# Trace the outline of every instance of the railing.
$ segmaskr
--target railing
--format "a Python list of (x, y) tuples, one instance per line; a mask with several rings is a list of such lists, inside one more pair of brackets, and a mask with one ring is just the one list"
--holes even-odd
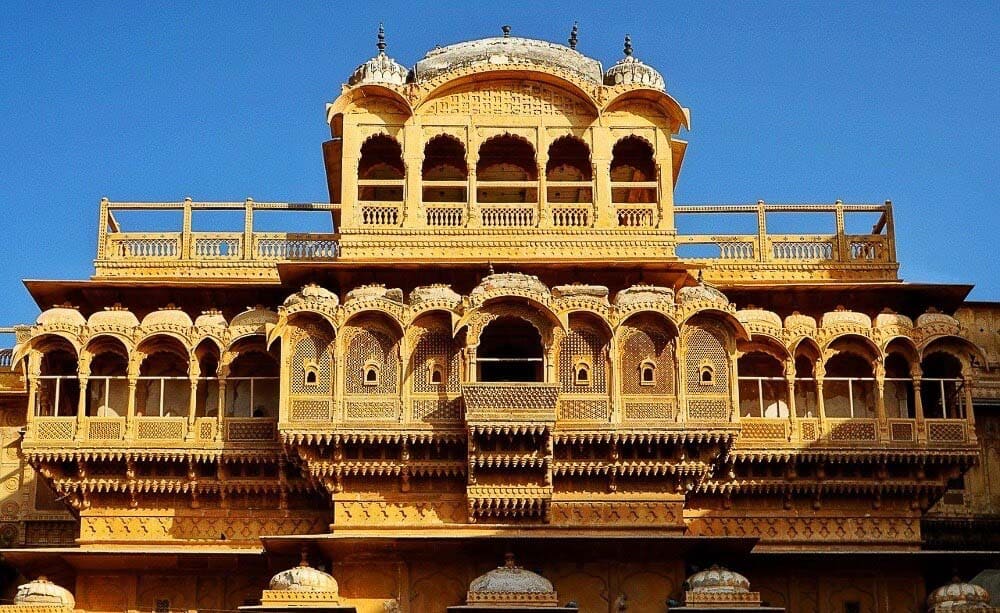
[(186, 428), (186, 417), (137, 417), (135, 421), (134, 438), (138, 441), (152, 440), (157, 441), (180, 441), (184, 439)]
[(753, 417), (743, 417), (740, 421), (741, 429), (740, 440), (767, 441), (788, 441), (791, 437), (791, 424), (787, 418), (781, 419)]
[(432, 227), (462, 227), (465, 223), (465, 212), (466, 206), (463, 204), (443, 204), (437, 203), (431, 204), (429, 203), (425, 205), (426, 215), (426, 225)]
[(13, 353), (12, 349), (7, 348), (3, 349), (0, 349), (0, 368), (8, 369), (11, 368), (12, 364)]
[[(795, 262), (888, 264), (896, 263), (891, 203), (877, 204), (845, 204), (839, 201), (831, 205), (783, 204), (719, 205), (677, 206), (673, 209), (676, 215), (717, 216), (722, 223), (752, 214), (757, 216), (758, 233), (715, 236), (694, 234), (677, 236), (677, 246), (690, 245), (702, 246), (697, 255), (686, 259), (710, 262), (714, 260), (771, 262), (777, 264), (787, 264)], [(815, 214), (828, 214), (834, 222), (834, 233), (771, 234), (767, 230), (767, 220), (770, 213)], [(846, 233), (845, 218), (854, 214), (879, 214), (870, 234), (851, 235)]]
[(655, 226), (656, 222), (656, 211), (655, 204), (639, 204), (635, 205), (627, 204), (617, 204), (615, 207), (615, 215), (618, 227), (633, 228), (650, 228)]
[(746, 418), (787, 418), (789, 414), (788, 391), (787, 381), (782, 377), (755, 377), (739, 376), (739, 389), (740, 415)]
[(86, 439), (92, 441), (118, 441), (123, 439), (125, 435), (126, 421), (124, 417), (88, 417), (86, 421)]
[[(324, 203), (260, 203), (249, 200), (242, 202), (195, 202), (188, 200), (177, 202), (112, 202), (102, 199), (97, 263), (99, 271), (106, 265), (115, 262), (175, 262), (212, 261), (238, 262), (247, 265), (286, 260), (320, 260), (333, 259), (339, 256), (339, 235), (333, 232), (319, 233), (258, 232), (253, 230), (254, 213), (264, 211), (311, 212), (324, 211), (339, 216), (339, 205)], [(151, 232), (135, 232), (123, 230), (115, 216), (116, 211), (172, 212), (182, 214), (182, 227), (177, 231)], [(201, 211), (226, 211), (243, 213), (243, 232), (193, 231), (192, 226), (192, 214)], [(372, 219), (381, 223), (382, 213), (372, 212)]]
[(514, 227), (527, 228), (536, 226), (536, 217), (537, 205), (531, 204), (503, 204), (479, 204), (482, 227)]
[(591, 224), (591, 218), (592, 206), (588, 204), (581, 205), (559, 204), (552, 207), (552, 224), (556, 227), (574, 227), (578, 228), (589, 227)]
[(400, 211), (402, 203), (394, 202), (366, 202), (364, 203), (359, 203), (360, 209), (360, 223), (364, 226), (398, 226), (401, 221), (401, 215)]
[(228, 442), (259, 442), (275, 440), (277, 433), (277, 423), (276, 419), (258, 418), (227, 418), (223, 420), (224, 430), (224, 440)]

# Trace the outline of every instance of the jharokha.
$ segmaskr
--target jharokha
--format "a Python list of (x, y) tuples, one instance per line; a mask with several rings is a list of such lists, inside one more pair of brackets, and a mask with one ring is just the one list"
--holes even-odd
[[(3, 486), (0, 526), (8, 598), (0, 613), (323, 610), (366, 613), (762, 611), (856, 613), (992, 611), (988, 587), (996, 584), (1000, 518), (1000, 304), (963, 302), (972, 286), (901, 282), (891, 203), (681, 205), (673, 200), (686, 152), (692, 113), (671, 96), (660, 73), (637, 58), (627, 37), (623, 57), (607, 69), (578, 51), (576, 28), (566, 45), (516, 37), (505, 26), (502, 36), (436, 47), (408, 69), (389, 57), (381, 30), (377, 55), (359, 66), (326, 111), (331, 136), (322, 146), (329, 202), (101, 202), (94, 276), (84, 281), (25, 281), (42, 311), (33, 324), (14, 326), (15, 343), (0, 365)], [(146, 231), (125, 222), (151, 210), (176, 214), (176, 231)], [(199, 220), (222, 211), (241, 220), (231, 231), (198, 230)], [(319, 212), (329, 229), (297, 232)], [(961, 253), (939, 252), (956, 267)]]

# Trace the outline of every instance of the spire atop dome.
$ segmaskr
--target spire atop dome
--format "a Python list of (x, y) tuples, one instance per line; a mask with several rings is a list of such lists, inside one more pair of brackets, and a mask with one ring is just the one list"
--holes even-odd
[(510, 38), (511, 31), (512, 29), (510, 25), (505, 25), (501, 28), (504, 39), (505, 38)]
[(378, 27), (377, 38), (377, 44), (376, 46), (380, 54), (384, 54), (387, 47), (385, 36), (384, 24), (380, 22)]
[(642, 86), (665, 91), (665, 81), (659, 72), (634, 57), (631, 35), (626, 34), (624, 39), (623, 58), (607, 70), (604, 76), (605, 85), (613, 86), (620, 85)]
[(629, 34), (626, 34), (624, 38), (624, 45), (623, 52), (626, 57), (632, 57), (633, 53), (633, 50), (631, 38)]
[(568, 44), (570, 48), (575, 50), (577, 46), (578, 42), (578, 23), (574, 22), (568, 41)]

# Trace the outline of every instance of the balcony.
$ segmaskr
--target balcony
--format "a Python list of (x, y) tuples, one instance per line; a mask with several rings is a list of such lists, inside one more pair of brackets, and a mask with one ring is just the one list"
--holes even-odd
[[(304, 212), (328, 212), (335, 224), (340, 212), (339, 205), (319, 203), (267, 203), (248, 200), (241, 202), (194, 202), (189, 199), (179, 202), (112, 202), (102, 199), (97, 256), (95, 263), (97, 276), (111, 277), (148, 276), (150, 270), (162, 269), (165, 274), (197, 269), (199, 276), (232, 276), (234, 269), (244, 270), (241, 274), (254, 278), (277, 277), (275, 263), (290, 261), (324, 261), (339, 258), (339, 233), (254, 231), (254, 214), (265, 211)], [(140, 212), (157, 216), (179, 216), (181, 227), (173, 231), (132, 231), (124, 229), (116, 217), (116, 212)], [(196, 231), (192, 229), (192, 216), (205, 212), (241, 214), (243, 231)], [(373, 219), (382, 219), (379, 215), (373, 215)]]
[(277, 441), (277, 420), (270, 418), (235, 418), (197, 417), (190, 423), (186, 417), (152, 417), (138, 416), (130, 420), (124, 417), (102, 417), (47, 416), (34, 418), (25, 435), (24, 444), (27, 451), (54, 447), (62, 449), (127, 448), (157, 449), (168, 448), (219, 449), (241, 444), (271, 444)]
[(470, 424), (481, 423), (504, 424), (555, 424), (559, 397), (559, 385), (554, 384), (515, 382), (517, 383), (470, 383), (462, 386), (466, 410), (466, 419)]

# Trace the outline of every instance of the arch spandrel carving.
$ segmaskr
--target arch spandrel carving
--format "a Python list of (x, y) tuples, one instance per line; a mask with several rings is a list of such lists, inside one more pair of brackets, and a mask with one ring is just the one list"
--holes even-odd
[(420, 103), (416, 110), (418, 114), (426, 116), (441, 115), (452, 115), (501, 117), (505, 116), (524, 117), (540, 116), (561, 117), (578, 121), (582, 119), (595, 119), (597, 115), (595, 105), (590, 101), (566, 88), (538, 80), (499, 78), (484, 80), (460, 81), (434, 94)]

